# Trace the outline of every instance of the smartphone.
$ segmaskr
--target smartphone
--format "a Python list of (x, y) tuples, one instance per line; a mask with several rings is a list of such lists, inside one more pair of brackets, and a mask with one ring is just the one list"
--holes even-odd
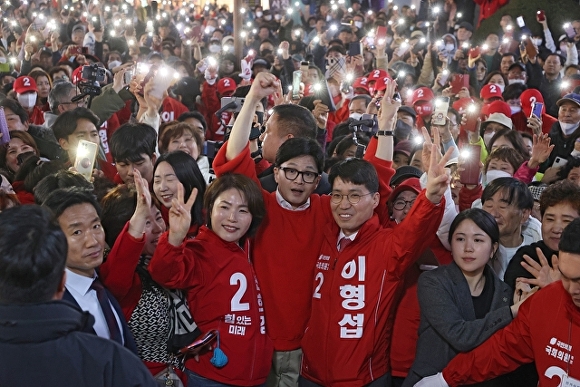
[(559, 157), (556, 157), (552, 165), (552, 168), (557, 168), (565, 166), (567, 164), (568, 160), (564, 158), (557, 156)]
[(540, 102), (534, 102), (532, 105), (532, 111), (530, 117), (530, 118), (535, 115), (537, 118), (541, 119), (542, 115), (543, 107), (544, 104)]
[(563, 26), (564, 29), (568, 39), (568, 41), (572, 42), (574, 39), (576, 35), (575, 29), (573, 27), (571, 23), (565, 23)]
[(297, 70), (293, 72), (292, 91), (292, 100), (296, 100), (300, 99), (300, 86), (302, 78), (302, 72), (301, 70)]
[(309, 69), (309, 62), (307, 61), (302, 61), (300, 66), (300, 70), (304, 73), (308, 73)]
[(537, 17), (538, 21), (543, 22), (546, 20), (545, 13), (545, 11), (543, 10), (538, 10), (537, 13)]
[(158, 11), (158, 2), (154, 0), (152, 1), (151, 2), (151, 10), (152, 16), (154, 19), (157, 15)]
[(352, 42), (350, 44), (349, 42), (348, 55), (352, 57), (353, 56), (361, 55), (363, 52), (362, 42)]
[(375, 36), (376, 41), (378, 42), (380, 38), (381, 39), (386, 39), (387, 32), (387, 28), (384, 26), (378, 26), (377, 29)]
[(200, 25), (197, 25), (193, 27), (191, 31), (191, 38), (195, 38), (199, 41), (201, 42), (203, 39), (203, 30)]
[(449, 70), (445, 69), (441, 72), (442, 75), (439, 81), (438, 82), (440, 86), (444, 86), (447, 82), (449, 78), (450, 74)]
[(134, 67), (131, 67), (127, 69), (124, 74), (124, 79), (123, 81), (125, 85), (131, 84), (130, 83), (132, 78), (133, 78), (135, 70)]
[(410, 48), (410, 45), (406, 42), (405, 41), (401, 43), (397, 49), (396, 53), (395, 54), (399, 57), (403, 57), (407, 52)]
[(534, 58), (536, 57), (538, 53), (537, 49), (530, 38), (528, 37), (525, 41), (525, 50), (528, 57), (529, 58)]
[(435, 102), (435, 107), (433, 115), (432, 120), (431, 119), (432, 124), (442, 126), (446, 124), (447, 115), (449, 106), (449, 97), (438, 97)]
[[(244, 98), (236, 97), (222, 97), (221, 100), (221, 106), (220, 110), (225, 108), (227, 109), (223, 111), (234, 112), (238, 112), (240, 111), (245, 99)], [(228, 107), (226, 106), (231, 105)]]
[(462, 153), (464, 170), (460, 172), (460, 183), (467, 185), (479, 185), (480, 167), (480, 163), (481, 145), (473, 145), (469, 144), (464, 146)]
[(328, 107), (330, 112), (332, 112), (336, 111), (336, 105), (335, 105), (330, 92), (328, 84), (326, 80), (320, 82), (321, 86), (319, 90), (316, 93), (316, 97), (321, 100), (322, 103)]
[(86, 180), (90, 182), (92, 177), (93, 170), (96, 157), (98, 150), (98, 145), (92, 142), (80, 140), (76, 152), (76, 157), (74, 167)]
[(0, 132), (2, 135), (0, 138), (0, 145), (4, 145), (9, 143), (10, 139), (10, 136), (4, 110), (4, 107), (0, 107)]
[(454, 75), (451, 82), (452, 92), (456, 94), (460, 92), (463, 87), (465, 87), (469, 89), (469, 74), (454, 74)]
[(520, 17), (517, 17), (516, 21), (519, 27), (522, 28), (525, 26), (525, 22), (524, 21), (523, 16), (518, 16)]
[(481, 48), (478, 46), (470, 49), (468, 55), (469, 53), (469, 57), (473, 59), (473, 58), (477, 58), (481, 53)]
[(473, 132), (477, 130), (478, 119), (477, 108), (473, 105), (467, 109), (464, 114), (466, 115), (466, 123), (463, 127), (463, 129), (469, 132)]
[(203, 335), (204, 336), (185, 347), (179, 350), (181, 354), (193, 356), (197, 355), (202, 349), (206, 349), (213, 342), (217, 340), (218, 334), (217, 330), (212, 330)]

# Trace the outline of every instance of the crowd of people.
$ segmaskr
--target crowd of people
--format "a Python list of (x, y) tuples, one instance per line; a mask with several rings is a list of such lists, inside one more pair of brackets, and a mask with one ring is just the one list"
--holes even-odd
[[(469, 0), (411, 1), (406, 5), (375, 1), (347, 0), (245, 3), (238, 10), (244, 23), (234, 32), (234, 11), (225, 5), (180, 1), (12, 1), (1, 3), (0, 54), (0, 384), (106, 386), (188, 386), (373, 387), (478, 385), (563, 387), (580, 385), (580, 258), (580, 6), (570, 10), (570, 21), (562, 26), (551, 24), (551, 9), (538, 9), (534, 21), (501, 12), (507, 1)], [(501, 24), (485, 37), (474, 38), (475, 26), (499, 12)]]

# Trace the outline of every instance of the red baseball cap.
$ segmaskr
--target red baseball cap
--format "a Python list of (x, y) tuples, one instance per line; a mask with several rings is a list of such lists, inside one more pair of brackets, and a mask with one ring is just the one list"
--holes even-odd
[(488, 116), (494, 113), (501, 113), (508, 117), (512, 115), (510, 107), (506, 102), (497, 100), (490, 103), (484, 104), (481, 110), (481, 115)]
[[(540, 91), (536, 89), (531, 88), (524, 91), (520, 96), (521, 105), (523, 113), (526, 117), (530, 117), (532, 110), (532, 103), (539, 102), (544, 103), (544, 99)], [(541, 112), (545, 113), (545, 106)]]
[(28, 76), (22, 76), (20, 77), (19, 77), (14, 81), (13, 88), (14, 91), (19, 94), (23, 94), (29, 92), (37, 92), (37, 86), (35, 81), (32, 77)]
[(356, 78), (352, 85), (353, 89), (355, 89), (360, 88), (365, 90), (370, 93), (368, 85), (368, 78), (364, 77), (358, 77), (360, 78)]
[(412, 104), (414, 105), (418, 103), (419, 102), (429, 102), (433, 101), (435, 97), (432, 90), (429, 88), (425, 87), (421, 87), (413, 91), (412, 98)]
[(217, 88), (218, 92), (222, 95), (224, 95), (229, 92), (233, 93), (236, 90), (237, 86), (236, 82), (231, 78), (227, 77), (223, 78), (222, 78), (218, 81)]
[(464, 113), (470, 105), (471, 105), (475, 103), (473, 99), (469, 97), (464, 97), (454, 102), (452, 106), (456, 111), (460, 113)]
[(381, 69), (377, 69), (370, 72), (367, 78), (368, 80), (368, 82), (378, 81), (378, 80), (389, 76), (387, 71)]
[(78, 66), (73, 72), (71, 78), (72, 78), (71, 82), (76, 85), (78, 82), (82, 81), (82, 70), (83, 66)]
[(482, 87), (480, 94), (480, 98), (484, 100), (489, 100), (494, 98), (498, 98), (502, 100), (503, 101), (504, 100), (502, 94), (502, 92), (499, 86), (495, 84), (487, 84)]
[(394, 189), (389, 197), (388, 202), (393, 202), (401, 192), (408, 191), (412, 191), (418, 195), (422, 190), (419, 177), (412, 177), (405, 180), (399, 185)]

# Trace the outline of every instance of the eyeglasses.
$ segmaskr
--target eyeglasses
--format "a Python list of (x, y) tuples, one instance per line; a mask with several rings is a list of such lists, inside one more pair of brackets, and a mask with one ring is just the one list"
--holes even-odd
[(332, 193), (331, 196), (331, 202), (335, 204), (340, 204), (342, 201), (344, 197), (346, 197), (350, 204), (357, 204), (361, 199), (364, 196), (372, 195), (374, 193), (372, 192), (365, 194), (352, 193), (345, 195), (344, 195), (337, 193)]
[(398, 200), (394, 202), (393, 207), (395, 209), (400, 211), (405, 209), (407, 206), (412, 207), (413, 203), (414, 205), (415, 200), (408, 201), (402, 200)]
[(299, 171), (293, 168), (285, 167), (284, 167), (279, 168), (283, 171), (285, 176), (288, 180), (293, 181), (300, 175), (302, 176), (302, 180), (306, 183), (314, 183), (314, 182), (319, 175), (318, 173), (307, 171)]

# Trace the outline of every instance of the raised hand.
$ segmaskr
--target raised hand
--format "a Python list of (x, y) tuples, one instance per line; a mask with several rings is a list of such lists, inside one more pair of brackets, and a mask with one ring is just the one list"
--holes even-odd
[(315, 100), (313, 103), (315, 107), (313, 111), (312, 112), (316, 121), (317, 125), (318, 128), (325, 129), (327, 124), (328, 118), (329, 108), (320, 101), (322, 100)]
[(197, 188), (193, 189), (187, 203), (184, 198), (184, 187), (180, 182), (177, 191), (177, 198), (174, 197), (172, 201), (172, 205), (169, 211), (169, 229), (168, 242), (174, 246), (180, 246), (188, 233), (191, 223), (191, 209), (196, 199), (198, 192)]
[(542, 288), (561, 279), (561, 275), (558, 268), (559, 261), (556, 255), (552, 255), (552, 267), (549, 266), (547, 259), (540, 248), (536, 248), (540, 264), (527, 255), (522, 256), (524, 260), (521, 264), (528, 272), (534, 276), (534, 279), (522, 278), (518, 278), (518, 281)]
[(247, 98), (260, 100), (278, 91), (279, 85), (279, 81), (273, 74), (265, 72), (259, 72), (256, 76), (248, 93)]
[(395, 81), (387, 78), (386, 83), (386, 88), (385, 93), (380, 103), (380, 108), (377, 117), (379, 128), (379, 130), (392, 130), (394, 123), (396, 119), (397, 112), (401, 105), (401, 102), (394, 99), (395, 90), (397, 85)]
[(142, 238), (145, 231), (148, 216), (149, 216), (152, 203), (151, 195), (148, 183), (141, 175), (139, 171), (135, 169), (134, 172), (134, 183), (137, 193), (137, 205), (134, 213), (130, 220), (128, 232), (132, 236), (137, 239)]
[[(439, 148), (436, 144), (432, 144), (428, 174), (428, 180), (426, 188), (426, 196), (433, 204), (439, 204), (451, 180), (448, 169), (444, 167), (451, 157), (454, 150), (454, 146), (449, 148), (442, 158)], [(434, 133), (434, 139), (438, 145), (439, 142), (439, 136), (437, 128), (432, 128)]]
[(555, 146), (554, 144), (550, 145), (550, 137), (546, 134), (541, 133), (540, 135), (533, 134), (533, 143), (531, 157), (528, 163), (528, 167), (535, 168), (547, 160)]

